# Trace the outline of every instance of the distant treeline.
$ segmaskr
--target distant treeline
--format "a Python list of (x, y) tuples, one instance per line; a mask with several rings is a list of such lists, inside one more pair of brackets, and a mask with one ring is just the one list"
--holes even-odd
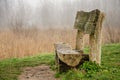
[(75, 16), (77, 11), (80, 10), (89, 11), (97, 8), (104, 12), (106, 17), (105, 18), (105, 26), (120, 27), (120, 21), (119, 23), (120, 18), (120, 14), (119, 16), (120, 10), (120, 0), (34, 0), (0, 0), (0, 27), (9, 27), (18, 25), (24, 27), (36, 26), (39, 27), (68, 27), (72, 28), (74, 23)]

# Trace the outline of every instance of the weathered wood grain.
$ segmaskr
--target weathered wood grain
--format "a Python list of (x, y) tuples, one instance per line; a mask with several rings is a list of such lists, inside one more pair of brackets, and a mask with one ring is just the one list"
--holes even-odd
[(90, 47), (90, 54), (89, 55), (90, 61), (93, 61), (94, 63), (94, 61), (100, 65), (101, 63), (101, 43), (102, 29), (102, 23), (104, 18), (104, 14), (102, 13), (100, 13), (98, 17), (98, 18), (95, 30), (94, 34), (90, 34), (90, 43), (89, 41)]
[(90, 51), (89, 58), (90, 56), (90, 61), (91, 61), (95, 62), (94, 61), (99, 64), (101, 63), (101, 37), (102, 23), (104, 18), (104, 14), (97, 9), (89, 12), (79, 11), (78, 10), (74, 26), (75, 29), (78, 29), (76, 40), (76, 49), (79, 50), (83, 50), (84, 48), (84, 36), (85, 34), (89, 34), (90, 36), (89, 42), (90, 46)]
[[(104, 14), (97, 9), (89, 12), (79, 11), (77, 13), (75, 22), (74, 27), (75, 28), (78, 30), (76, 38), (76, 50), (73, 50), (70, 45), (63, 43), (57, 43), (55, 44), (56, 60), (56, 64), (59, 72), (60, 72), (68, 70), (72, 68), (76, 68), (80, 65), (85, 61), (91, 60), (90, 61), (94, 62), (94, 61), (99, 64), (101, 63), (101, 38), (102, 32), (101, 34), (102, 27), (102, 23), (104, 18)], [(89, 55), (85, 55), (83, 51), (84, 49), (84, 36), (85, 34), (89, 34), (90, 36), (89, 42), (90, 46), (90, 51)]]
[(69, 70), (67, 69), (75, 68), (79, 65), (83, 63), (85, 61), (89, 60), (89, 56), (88, 55), (84, 55), (83, 52), (83, 51), (72, 50), (68, 44), (56, 43), (58, 44), (55, 44), (56, 58), (56, 64), (59, 72)]

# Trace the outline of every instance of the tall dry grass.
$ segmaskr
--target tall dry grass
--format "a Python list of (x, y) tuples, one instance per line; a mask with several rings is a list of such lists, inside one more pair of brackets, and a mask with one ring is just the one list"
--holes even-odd
[(103, 33), (102, 31), (103, 35), (103, 42), (104, 44), (115, 43), (120, 43), (120, 27), (112, 27), (108, 26), (108, 27), (103, 28)]
[[(53, 52), (54, 50), (54, 45), (52, 45), (56, 42), (65, 42), (70, 44), (74, 48), (75, 48), (76, 34), (76, 30), (72, 29), (43, 29), (31, 28), (27, 28), (29, 29), (24, 29), (20, 31), (14, 31), (10, 29), (3, 30), (3, 32), (1, 29), (0, 34), (0, 59), (15, 57), (20, 57), (29, 56), (41, 53), (42, 52)], [(118, 29), (115, 28), (111, 29), (104, 29), (103, 32), (103, 43), (111, 43), (111, 42), (113, 43), (120, 42), (120, 28)], [(85, 44), (87, 44), (88, 46), (89, 42), (88, 35), (86, 35), (85, 38)]]

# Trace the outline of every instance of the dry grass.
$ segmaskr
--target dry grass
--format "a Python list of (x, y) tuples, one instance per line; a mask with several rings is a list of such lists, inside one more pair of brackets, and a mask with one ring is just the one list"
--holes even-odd
[(73, 46), (74, 46), (75, 38), (75, 36), (73, 36), (77, 33), (73, 30), (74, 31), (70, 30), (56, 30), (58, 31), (51, 29), (47, 30), (39, 30), (35, 31), (33, 30), (32, 32), (32, 29), (29, 33), (27, 30), (26, 32), (22, 32), (21, 34), (17, 33), (13, 33), (15, 32), (9, 30), (1, 31), (0, 34), (0, 59), (4, 58), (17, 57), (22, 57), (26, 56), (33, 55), (43, 52), (52, 52), (54, 51), (54, 47), (53, 45), (54, 43), (59, 41), (61, 42), (65, 42), (69, 43)]
[[(1, 31), (0, 32), (0, 59), (15, 57), (20, 57), (29, 56), (41, 53), (42, 52), (53, 52), (54, 50), (54, 46), (52, 45), (56, 42), (65, 42), (70, 44), (74, 48), (75, 48), (76, 32), (76, 30), (72, 29), (74, 30), (64, 29), (48, 29), (42, 30), (44, 29), (38, 29), (33, 28), (29, 29), (26, 29), (22, 31), (18, 32), (15, 32), (11, 30), (5, 29), (7, 30)], [(116, 30), (111, 29), (112, 31), (112, 33), (111, 34), (105, 29), (104, 28), (103, 35), (103, 42), (106, 43), (111, 43), (112, 41), (116, 42), (120, 42), (120, 31), (119, 31), (120, 29), (114, 29)], [(84, 36), (86, 37), (85, 40), (85, 44), (89, 44), (87, 43), (89, 42), (88, 35)], [(109, 35), (113, 35), (111, 36)]]
[(111, 43), (120, 43), (120, 27), (109, 27), (109, 26), (103, 29), (103, 43), (108, 43), (106, 44)]

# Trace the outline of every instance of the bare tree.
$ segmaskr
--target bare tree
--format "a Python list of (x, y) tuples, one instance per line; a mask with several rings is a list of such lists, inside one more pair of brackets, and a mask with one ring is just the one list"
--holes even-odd
[[(23, 0), (18, 0), (18, 1), (14, 3), (13, 8), (14, 6), (13, 14), (15, 15), (11, 15), (11, 20), (9, 25), (11, 30), (15, 33), (17, 34), (22, 33), (24, 29), (22, 28), (24, 28), (24, 24), (25, 12), (24, 4)], [(16, 4), (18, 5), (15, 5)]]

